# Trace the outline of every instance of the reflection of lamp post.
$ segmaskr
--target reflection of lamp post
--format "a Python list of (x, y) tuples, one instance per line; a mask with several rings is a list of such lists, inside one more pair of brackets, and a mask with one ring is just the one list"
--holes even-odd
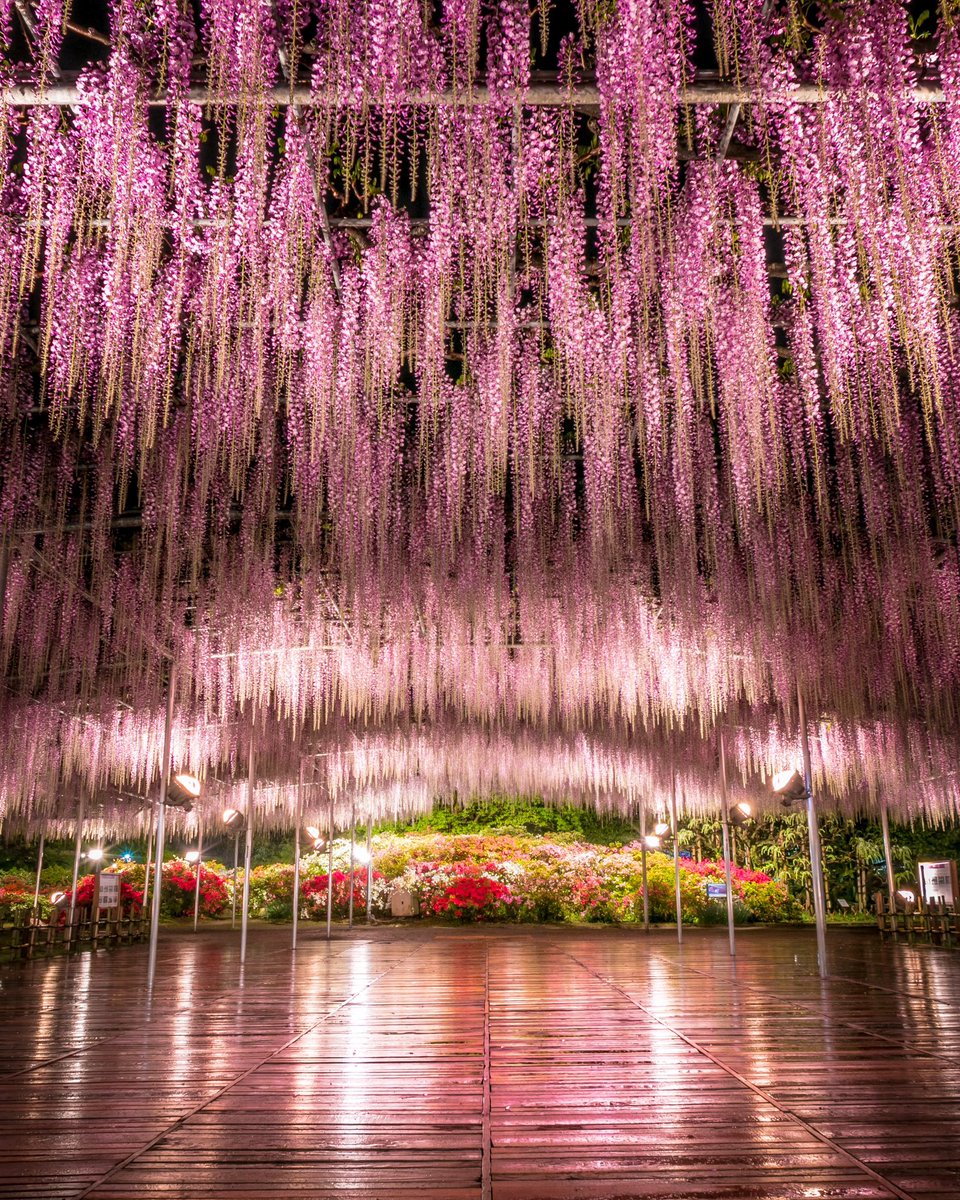
[(68, 946), (72, 945), (73, 935), (73, 928), (76, 906), (76, 896), (81, 848), (84, 813), (84, 805), (85, 795), (81, 793), (78, 809), (75, 836), (74, 856), (67, 933), (67, 942)]
[(202, 851), (203, 847), (202, 840), (203, 833), (202, 814), (198, 814), (198, 846), (196, 850), (188, 851), (184, 858), (188, 863), (195, 864), (196, 869), (195, 880), (195, 893), (193, 927), (194, 933), (198, 931), (202, 861)]
[(227, 832), (234, 834), (234, 859), (232, 881), (232, 919), (231, 928), (235, 930), (236, 924), (237, 892), (237, 882), (239, 847), (239, 837), (245, 826), (244, 814), (239, 810), (234, 808), (227, 808), (222, 815), (223, 824)]
[(42, 868), (43, 867), (45, 840), (45, 825), (41, 830), (38, 852), (33, 909), (35, 915), (38, 907)]

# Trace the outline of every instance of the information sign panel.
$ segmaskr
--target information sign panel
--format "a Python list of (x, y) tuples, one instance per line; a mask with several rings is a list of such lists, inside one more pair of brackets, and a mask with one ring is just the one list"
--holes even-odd
[(726, 899), (727, 892), (725, 883), (711, 883), (707, 882), (707, 895), (708, 899)]
[(94, 897), (94, 907), (105, 908), (119, 907), (121, 900), (121, 876), (117, 874), (107, 874), (97, 874)]
[(958, 881), (956, 860), (942, 860), (940, 861), (922, 861), (918, 863), (919, 880), (921, 893), (925, 902), (936, 901), (945, 903), (952, 906), (958, 902)]

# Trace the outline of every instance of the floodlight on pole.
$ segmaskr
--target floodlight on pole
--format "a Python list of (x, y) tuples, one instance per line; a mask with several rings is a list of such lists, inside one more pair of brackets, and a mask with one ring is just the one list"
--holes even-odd
[(85, 857), (90, 861), (96, 863), (100, 862), (104, 857), (104, 851), (102, 847), (93, 847), (87, 851)]
[(773, 776), (771, 782), (772, 791), (781, 798), (781, 802), (786, 808), (807, 798), (807, 787), (802, 771), (796, 767), (792, 767), (776, 772)]
[(644, 836), (643, 841), (646, 848), (652, 850), (659, 850), (661, 846), (661, 837), (655, 834), (653, 834)]
[(186, 852), (183, 859), (188, 863), (195, 864), (200, 861), (200, 854), (199, 850), (193, 849)]
[(231, 833), (239, 833), (243, 831), (245, 824), (245, 817), (242, 811), (235, 808), (226, 808), (222, 814), (222, 822), (226, 830)]
[(752, 807), (747, 801), (742, 801), (730, 807), (729, 814), (729, 820), (731, 825), (736, 828), (743, 828), (747, 823), (753, 819)]
[(654, 826), (654, 834), (657, 838), (661, 838), (669, 832), (670, 828), (670, 822), (661, 819), (656, 822)]
[(181, 773), (172, 777), (169, 784), (165, 803), (169, 806), (183, 808), (189, 811), (194, 801), (199, 798), (202, 788), (199, 780), (191, 774)]

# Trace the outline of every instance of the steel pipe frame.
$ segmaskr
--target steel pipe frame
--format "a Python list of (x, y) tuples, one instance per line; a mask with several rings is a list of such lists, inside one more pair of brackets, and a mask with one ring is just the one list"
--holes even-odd
[(240, 967), (245, 964), (246, 957), (249, 913), (250, 878), (253, 840), (253, 800), (255, 781), (255, 755), (252, 731), (251, 734), (248, 765), (248, 797), (246, 817), (246, 828), (241, 920)]
[(195, 892), (193, 923), (193, 932), (197, 933), (198, 929), (201, 878), (203, 847), (203, 821), (202, 812), (198, 812), (197, 822), (198, 830), (198, 857), (196, 867)]
[(294, 952), (297, 947), (299, 907), (300, 893), (300, 862), (301, 850), (300, 843), (303, 814), (304, 761), (301, 756), (299, 767), (298, 789), (297, 798), (294, 855), (294, 869), (291, 948)]
[(670, 804), (673, 846), (675, 885), (675, 906), (678, 944), (682, 944), (683, 936), (681, 902), (681, 891), (676, 797), (676, 773), (672, 770), (671, 777), (671, 795)]
[(726, 904), (727, 912), (729, 951), (731, 958), (736, 956), (734, 909), (732, 887), (731, 843), (730, 832), (728, 784), (724, 734), (721, 729), (719, 736), (721, 783), (723, 852), (725, 868)]
[[(599, 87), (590, 84), (568, 89), (560, 84), (534, 83), (507, 97), (480, 85), (468, 90), (417, 91), (391, 102), (391, 107), (434, 107), (475, 108), (503, 104), (509, 99), (509, 107), (600, 109), (601, 95)], [(835, 89), (818, 83), (802, 83), (793, 88), (766, 92), (761, 89), (739, 87), (708, 80), (689, 82), (678, 101), (681, 105), (704, 106), (762, 104), (772, 108), (793, 104), (822, 104), (834, 94)], [(270, 87), (251, 94), (211, 92), (207, 87), (195, 85), (188, 90), (185, 101), (198, 106), (209, 107), (242, 105), (246, 106), (360, 109), (360, 104), (341, 98), (333, 91), (314, 92), (310, 85), (298, 84), (292, 88), (287, 84)], [(0, 90), (0, 104), (12, 107), (77, 107), (96, 99), (82, 94), (74, 82), (62, 81), (39, 87), (31, 84), (16, 84)], [(947, 98), (940, 82), (925, 82), (905, 91), (908, 98), (917, 104), (943, 104)], [(149, 107), (165, 107), (169, 102), (168, 93), (164, 90), (146, 96), (143, 102)], [(870, 90), (864, 90), (867, 97), (880, 94)]]
[(166, 800), (171, 767), (172, 725), (177, 673), (175, 659), (170, 664), (168, 683), (160, 782), (160, 792), (157, 807), (155, 846), (155, 869), (151, 916), (148, 958), (147, 991), (151, 996), (155, 979), (162, 883), (162, 869), (164, 850)]
[(826, 921), (826, 899), (822, 863), (822, 854), (815, 800), (812, 787), (812, 769), (804, 698), (802, 688), (798, 680), (797, 687), (798, 709), (804, 777), (806, 793), (808, 828), (808, 841), (811, 865), (812, 886), (816, 926), (818, 971), (821, 977), (827, 976)]

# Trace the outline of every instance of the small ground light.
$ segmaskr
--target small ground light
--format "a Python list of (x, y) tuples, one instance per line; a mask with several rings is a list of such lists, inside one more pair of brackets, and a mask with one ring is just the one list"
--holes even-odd
[(914, 891), (907, 889), (901, 889), (897, 891), (896, 895), (907, 903), (915, 903), (916, 897)]
[(52, 893), (50, 898), (52, 903), (56, 905), (60, 903), (66, 899), (67, 893), (63, 891), (57, 891)]

